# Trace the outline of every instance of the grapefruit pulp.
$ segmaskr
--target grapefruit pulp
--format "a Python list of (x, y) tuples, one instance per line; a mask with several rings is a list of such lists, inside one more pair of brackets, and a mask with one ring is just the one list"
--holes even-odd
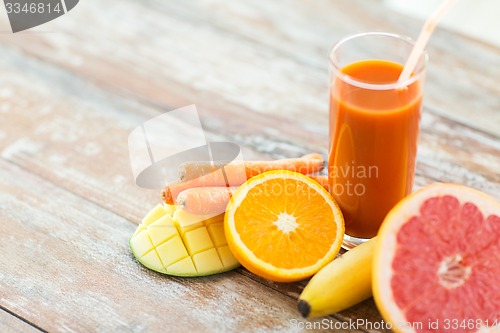
[(500, 204), (483, 193), (461, 185), (445, 184), (435, 184), (422, 189), (406, 198), (393, 208), (384, 221), (379, 232), (379, 239), (375, 250), (373, 266), (373, 292), (375, 301), (384, 319), (391, 323), (393, 331), (406, 333), (439, 332), (452, 332), (456, 333), (475, 332), (500, 332)]

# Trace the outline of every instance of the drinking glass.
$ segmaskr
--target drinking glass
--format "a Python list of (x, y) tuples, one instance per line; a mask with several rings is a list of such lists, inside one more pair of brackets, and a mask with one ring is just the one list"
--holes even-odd
[(402, 68), (414, 45), (410, 38), (390, 33), (370, 32), (350, 36), (343, 39), (333, 46), (329, 58), (330, 97), (329, 126), (330, 132), (328, 173), (330, 192), (341, 208), (344, 216), (346, 232), (343, 247), (351, 248), (375, 236), (386, 215), (394, 205), (411, 192), (414, 178), (418, 136), (427, 58), (426, 52), (422, 53), (415, 71), (407, 81), (397, 84)]

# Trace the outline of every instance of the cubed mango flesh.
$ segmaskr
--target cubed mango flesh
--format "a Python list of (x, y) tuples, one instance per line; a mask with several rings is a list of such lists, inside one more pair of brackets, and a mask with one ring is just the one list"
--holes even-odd
[(224, 214), (213, 217), (198, 216), (187, 213), (171, 205), (159, 204), (148, 213), (131, 238), (129, 243), (134, 255), (144, 266), (161, 273), (178, 276), (203, 276), (232, 270), (240, 265), (229, 249), (224, 233), (223, 224)]
[(178, 234), (176, 227), (170, 215), (165, 215), (160, 218), (156, 221), (152, 223), (147, 227), (149, 235), (154, 245), (157, 246), (163, 243), (172, 238)]
[(205, 251), (193, 255), (193, 261), (198, 272), (203, 272), (208, 275), (214, 273), (219, 272), (224, 269), (224, 267), (215, 248), (212, 248)]

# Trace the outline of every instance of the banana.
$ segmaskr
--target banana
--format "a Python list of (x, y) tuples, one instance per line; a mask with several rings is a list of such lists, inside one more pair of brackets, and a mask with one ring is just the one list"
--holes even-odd
[(331, 262), (314, 275), (303, 291), (299, 298), (298, 305), (298, 309), (303, 317), (318, 317), (342, 311), (371, 297), (372, 293), (371, 283), (372, 279), (372, 266), (374, 246), (376, 242), (376, 237), (348, 251)]

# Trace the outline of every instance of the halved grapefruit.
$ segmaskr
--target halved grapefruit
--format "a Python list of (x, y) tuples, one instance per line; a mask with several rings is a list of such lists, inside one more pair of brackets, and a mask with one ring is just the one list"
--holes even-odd
[(384, 319), (389, 322), (395, 332), (413, 333), (432, 332), (452, 332), (456, 333), (475, 332), (500, 332), (500, 204), (483, 193), (461, 185), (445, 184), (436, 184), (425, 188), (411, 195), (395, 206), (387, 216), (379, 232), (379, 238), (374, 255), (373, 278), (373, 292), (376, 303)]

